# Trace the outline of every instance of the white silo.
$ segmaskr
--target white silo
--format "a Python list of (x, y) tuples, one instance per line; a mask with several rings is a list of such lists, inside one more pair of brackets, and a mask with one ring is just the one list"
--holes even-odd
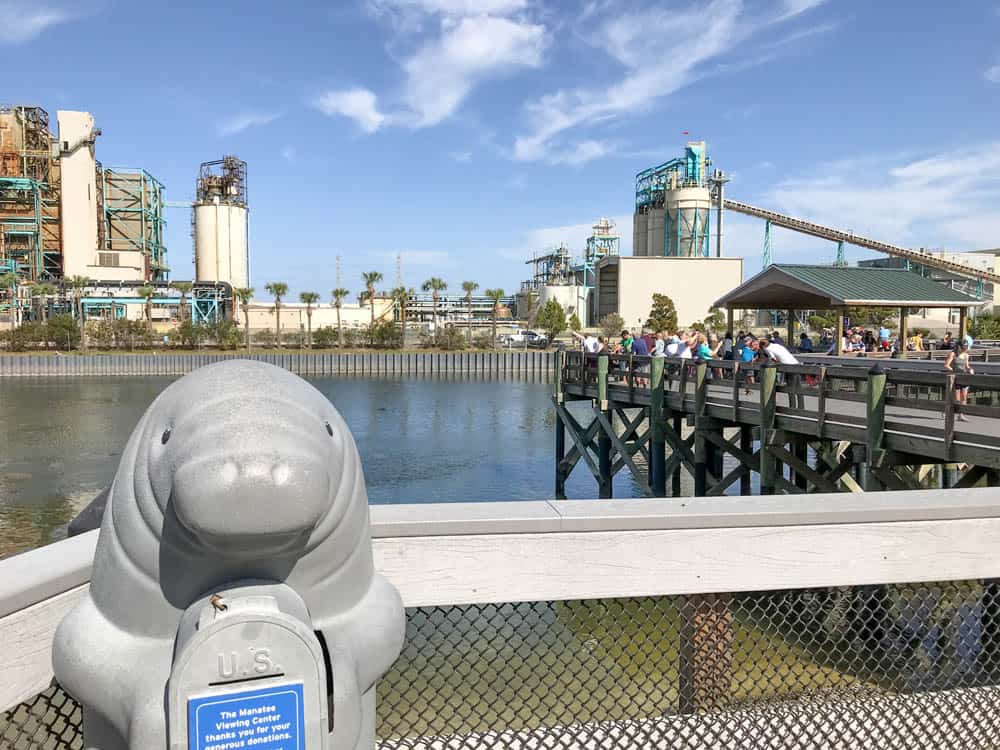
[(709, 257), (709, 248), (710, 214), (712, 205), (709, 187), (695, 186), (679, 186), (668, 190), (665, 195), (665, 255), (676, 257)]
[(224, 282), (234, 288), (249, 287), (249, 262), (247, 228), (246, 163), (232, 156), (228, 156), (219, 161), (203, 163), (200, 168), (194, 212), (195, 256), (196, 278), (197, 282)]

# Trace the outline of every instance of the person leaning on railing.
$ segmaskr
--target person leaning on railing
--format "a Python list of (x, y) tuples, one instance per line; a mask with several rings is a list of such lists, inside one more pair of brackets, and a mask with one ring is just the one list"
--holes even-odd
[[(958, 343), (957, 348), (949, 352), (943, 367), (950, 372), (954, 372), (957, 364), (958, 371), (969, 374), (974, 374), (969, 357), (969, 344), (964, 340)], [(963, 407), (967, 405), (969, 388), (967, 384), (956, 383), (954, 389), (956, 402)], [(967, 416), (960, 411), (955, 418), (961, 421), (968, 421)]]
[[(800, 363), (784, 345), (771, 341), (765, 337), (758, 340), (759, 349), (763, 354), (776, 363), (784, 365), (799, 365)], [(789, 389), (789, 401), (796, 408), (803, 408), (804, 399), (800, 391), (800, 379), (796, 373), (787, 373), (785, 378)]]

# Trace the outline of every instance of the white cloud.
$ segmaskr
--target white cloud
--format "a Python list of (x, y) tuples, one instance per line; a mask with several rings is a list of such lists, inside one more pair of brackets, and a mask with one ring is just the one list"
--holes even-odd
[(407, 75), (403, 98), (413, 117), (409, 123), (416, 128), (436, 125), (453, 114), (478, 82), (518, 67), (537, 67), (541, 64), (545, 43), (545, 30), (543, 26), (496, 16), (465, 17), (457, 22), (442, 24), (443, 34), (422, 47), (402, 65)]
[(985, 78), (989, 81), (993, 83), (1000, 83), (1000, 63), (987, 69), (984, 74)]
[(282, 148), (280, 152), (281, 157), (289, 162), (295, 161), (297, 155), (297, 151), (295, 147), (290, 145)]
[[(581, 255), (598, 217), (588, 222), (551, 227), (535, 228), (525, 233), (524, 244), (526, 250), (521, 251), (522, 257), (529, 259), (533, 253), (539, 253), (564, 243), (574, 254)], [(631, 254), (632, 224), (632, 215), (610, 217), (615, 222), (617, 230), (621, 235), (621, 254)]]
[(328, 91), (321, 95), (315, 102), (315, 106), (326, 115), (333, 116), (341, 116), (353, 119), (364, 132), (373, 133), (380, 129), (386, 121), (386, 116), (379, 111), (377, 105), (377, 97), (372, 91), (362, 88), (353, 88), (344, 90)]
[(954, 150), (918, 159), (873, 157), (851, 160), (814, 170), (823, 176), (790, 179), (780, 183), (761, 198), (763, 206), (822, 224), (868, 236), (876, 240), (913, 247), (968, 249), (999, 246), (1000, 211), (995, 208), (1000, 202), (1000, 141), (966, 146), (965, 152), (976, 156), (956, 156)]
[(421, 128), (437, 125), (455, 114), (474, 89), (485, 81), (506, 75), (519, 69), (540, 67), (547, 44), (547, 31), (544, 25), (530, 21), (526, 9), (526, 0), (369, 0), (368, 6), (378, 17), (389, 19), (397, 37), (391, 47), (406, 47), (408, 52), (394, 55), (400, 62), (403, 79), (397, 95), (388, 97), (389, 108), (379, 108), (376, 93), (364, 88), (328, 92), (319, 98), (316, 105), (327, 114), (347, 116), (356, 120), (365, 132), (372, 133), (387, 125)]
[(80, 14), (42, 2), (27, 2), (23, 0), (0, 1), (0, 18), (4, 19), (0, 25), (0, 43), (9, 44), (16, 44), (32, 40), (52, 26), (72, 20)]
[(584, 140), (575, 144), (569, 149), (563, 152), (550, 155), (547, 160), (550, 164), (563, 164), (573, 166), (578, 166), (613, 153), (614, 149), (613, 145), (606, 141), (596, 140)]
[(468, 151), (457, 151), (449, 153), (449, 156), (452, 160), (461, 163), (469, 163), (472, 158), (472, 152)]
[[(603, 51), (624, 69), (624, 75), (608, 85), (564, 88), (527, 103), (528, 130), (515, 139), (513, 153), (515, 159), (529, 161), (551, 159), (551, 153), (560, 151), (559, 137), (572, 129), (591, 126), (628, 114), (644, 111), (684, 87), (705, 76), (725, 72), (726, 68), (709, 69), (708, 64), (719, 59), (762, 30), (795, 17), (820, 4), (823, 0), (787, 0), (779, 15), (756, 19), (745, 14), (742, 0), (712, 0), (706, 3), (695, 3), (666, 12), (659, 8), (630, 11), (611, 1), (590, 12), (582, 37), (597, 50)], [(787, 41), (830, 31), (836, 26), (828, 25), (794, 35)], [(774, 51), (751, 60), (755, 64), (774, 57)], [(690, 32), (691, 28), (700, 30), (694, 36)]]
[(248, 112), (234, 116), (220, 124), (218, 128), (220, 135), (231, 135), (239, 133), (252, 127), (264, 126), (276, 120), (280, 116), (278, 113), (256, 112)]

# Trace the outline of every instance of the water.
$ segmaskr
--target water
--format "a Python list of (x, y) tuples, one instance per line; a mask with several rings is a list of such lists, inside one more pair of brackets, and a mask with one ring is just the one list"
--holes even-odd
[[(548, 383), (505, 380), (382, 377), (365, 379), (316, 378), (311, 381), (337, 406), (351, 428), (363, 459), (370, 500), (374, 503), (405, 503), (551, 499), (554, 485), (554, 417), (550, 401), (551, 387)], [(5, 379), (0, 388), (0, 557), (35, 547), (59, 537), (63, 526), (112, 479), (121, 451), (141, 413), (173, 377)], [(566, 484), (568, 497), (596, 497), (596, 483), (581, 462)], [(638, 490), (626, 473), (616, 477), (615, 490), (619, 496), (637, 496)]]

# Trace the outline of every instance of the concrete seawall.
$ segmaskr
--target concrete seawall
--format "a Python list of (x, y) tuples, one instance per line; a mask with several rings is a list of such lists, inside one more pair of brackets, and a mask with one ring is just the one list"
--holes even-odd
[(356, 376), (379, 375), (442, 375), (461, 374), (508, 377), (546, 377), (554, 370), (556, 358), (554, 352), (532, 351), (524, 352), (497, 351), (493, 352), (419, 353), (282, 353), (276, 352), (236, 353), (161, 353), (62, 355), (0, 355), (0, 377), (183, 375), (201, 366), (229, 359), (251, 359), (271, 363), (301, 375), (335, 375)]

